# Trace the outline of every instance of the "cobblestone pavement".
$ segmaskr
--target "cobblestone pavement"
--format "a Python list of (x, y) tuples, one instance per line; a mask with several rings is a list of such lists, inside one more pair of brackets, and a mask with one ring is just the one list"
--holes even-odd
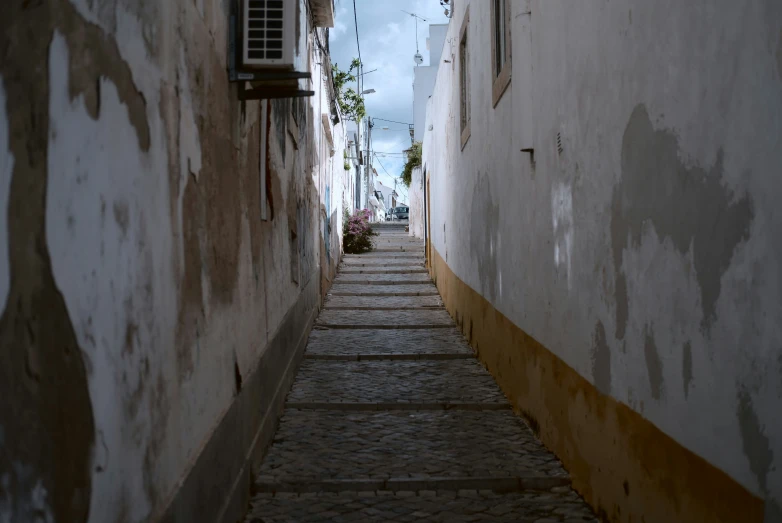
[(331, 296), (438, 296), (439, 294), (436, 288), (433, 284), (400, 284), (396, 283), (391, 285), (363, 285), (357, 284), (335, 283), (332, 287)]
[(356, 274), (400, 274), (427, 273), (427, 270), (422, 266), (406, 266), (385, 265), (376, 267), (358, 266), (343, 266), (340, 272), (341, 275)]
[(357, 257), (353, 258), (343, 258), (342, 267), (347, 268), (362, 266), (376, 267), (379, 266), (409, 266), (424, 267), (424, 262), (423, 258), (414, 257), (410, 258), (393, 258), (395, 259), (378, 257)]
[(423, 268), (423, 243), (403, 235), (403, 225), (381, 225), (378, 248), (396, 250), (346, 257), (309, 340), (305, 357), (286, 401), (286, 408), (255, 482), (255, 492), (247, 518), (247, 523), (374, 521), (405, 522), (486, 522), (569, 523), (598, 521), (590, 509), (570, 487), (569, 477), (557, 458), (542, 445), (524, 421), (510, 409), (509, 403), (454, 325)]
[[(385, 282), (392, 283), (397, 281), (400, 275), (393, 273), (389, 274), (365, 273), (356, 274), (352, 273), (342, 273), (336, 277), (335, 282), (341, 283), (354, 282), (362, 283), (369, 282)], [(405, 281), (414, 282), (430, 282), (431, 280), (428, 274), (424, 273), (411, 273), (405, 275)]]
[(429, 308), (439, 308), (443, 307), (442, 299), (438, 296), (388, 296), (384, 297), (360, 296), (332, 296), (326, 302), (326, 308), (331, 310), (344, 309), (358, 310), (368, 308), (376, 310), (399, 310)]
[(454, 326), (453, 322), (446, 310), (399, 310), (395, 311), (381, 310), (332, 310), (326, 309), (320, 315), (317, 321), (317, 325), (334, 327), (355, 326), (381, 328), (381, 327), (410, 328), (424, 326)]
[(341, 355), (345, 356), (362, 355), (436, 354), (452, 353), (472, 356), (473, 352), (462, 336), (454, 329), (418, 330), (398, 330), (380, 331), (367, 329), (338, 330), (317, 328), (312, 331), (308, 343), (306, 357), (325, 355)]
[(508, 406), (507, 400), (497, 387), (492, 378), (475, 359), (435, 361), (428, 360), (412, 361), (381, 360), (363, 362), (323, 361), (309, 359), (302, 364), (295, 383), (288, 397), (288, 402), (317, 402), (326, 399), (330, 402), (443, 402), (499, 403)]

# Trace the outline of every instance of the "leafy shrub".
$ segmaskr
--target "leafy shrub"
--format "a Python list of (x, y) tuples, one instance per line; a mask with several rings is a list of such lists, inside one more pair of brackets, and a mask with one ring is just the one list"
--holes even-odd
[(409, 187), (412, 181), (412, 172), (415, 167), (420, 167), (422, 162), (422, 142), (415, 142), (411, 148), (407, 152), (408, 154), (401, 177), (402, 182), (408, 187)]
[(357, 211), (351, 216), (346, 208), (344, 212), (343, 229), (343, 240), (344, 252), (348, 254), (358, 254), (367, 252), (373, 249), (373, 245), (372, 236), (378, 235), (373, 230), (369, 222), (370, 214), (368, 210)]
[(351, 62), (349, 69), (345, 71), (340, 70), (337, 64), (333, 64), (332, 69), (333, 73), (332, 75), (338, 104), (345, 119), (359, 122), (366, 114), (364, 101), (361, 95), (352, 88), (345, 88), (345, 84), (349, 82), (356, 82), (357, 78), (352, 71), (359, 71), (362, 63), (355, 57)]

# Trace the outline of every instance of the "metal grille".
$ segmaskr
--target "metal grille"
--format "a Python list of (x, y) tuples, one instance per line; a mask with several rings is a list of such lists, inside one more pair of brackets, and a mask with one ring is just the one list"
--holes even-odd
[(247, 57), (251, 59), (283, 59), (283, 23), (284, 19), (283, 6), (283, 0), (246, 0), (248, 4), (247, 15)]

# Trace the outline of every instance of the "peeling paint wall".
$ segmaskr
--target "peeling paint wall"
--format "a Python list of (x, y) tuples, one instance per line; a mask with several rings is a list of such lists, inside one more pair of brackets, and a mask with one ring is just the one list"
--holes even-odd
[[(0, 21), (0, 282), (0, 493), (0, 520), (25, 521), (40, 513), (54, 521), (156, 521), (163, 517), (194, 470), (206, 477), (225, 471), (202, 470), (198, 462), (250, 378), (256, 375), (271, 342), (279, 344), (284, 328), (305, 335), (318, 302), (324, 220), (333, 232), (326, 273), (337, 267), (341, 245), (341, 212), (327, 201), (325, 188), (343, 193), (342, 161), (333, 161), (326, 133), (341, 151), (345, 142), (345, 130), (320, 116), (331, 112), (328, 69), (309, 21), (309, 2), (300, 0), (298, 63), (312, 74), (316, 96), (310, 99), (241, 102), (227, 75), (230, 2), (211, 0), (155, 3), (120, 0), (51, 0), (44, 2), (13, 2)], [(260, 161), (267, 162), (267, 220), (261, 219)], [(291, 344), (271, 379), (282, 384), (296, 347)], [(261, 124), (269, 126), (268, 158), (260, 159)], [(271, 121), (262, 124), (260, 104), (267, 104)], [(215, 499), (209, 509), (219, 513), (225, 500)], [(245, 490), (228, 477), (223, 488)], [(254, 432), (260, 422), (252, 418), (243, 423)]]
[(424, 176), (422, 167), (417, 167), (412, 170), (411, 183), (408, 188), (409, 204), (409, 234), (418, 238), (424, 239), (424, 191), (423, 180)]
[[(782, 335), (782, 214), (775, 199), (782, 189), (782, 66), (782, 6), (773, 0), (694, 2), (660, 5), (635, 0), (578, 2), (532, 0), (511, 2), (513, 79), (496, 106), (492, 107), (490, 3), (459, 1), (449, 28), (436, 87), (428, 107), (423, 159), (431, 184), (430, 241), (457, 278), (488, 300), (492, 306), (605, 394), (631, 408), (683, 446), (765, 501), (767, 522), (779, 517), (782, 495)], [(460, 149), (458, 31), (469, 4), (471, 138)], [(523, 370), (505, 369), (509, 382), (520, 379)]]

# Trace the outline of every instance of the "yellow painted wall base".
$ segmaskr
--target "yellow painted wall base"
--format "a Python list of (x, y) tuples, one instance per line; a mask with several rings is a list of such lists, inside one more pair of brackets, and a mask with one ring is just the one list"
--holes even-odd
[(573, 486), (606, 522), (671, 523), (763, 522), (764, 503), (727, 475), (675, 441), (629, 407), (602, 393), (562, 360), (520, 329), (453, 273), (436, 250), (431, 247), (429, 264), (431, 273), (447, 307), (483, 363), (493, 375), (516, 409), (525, 416), (544, 444), (560, 458), (572, 477)]

